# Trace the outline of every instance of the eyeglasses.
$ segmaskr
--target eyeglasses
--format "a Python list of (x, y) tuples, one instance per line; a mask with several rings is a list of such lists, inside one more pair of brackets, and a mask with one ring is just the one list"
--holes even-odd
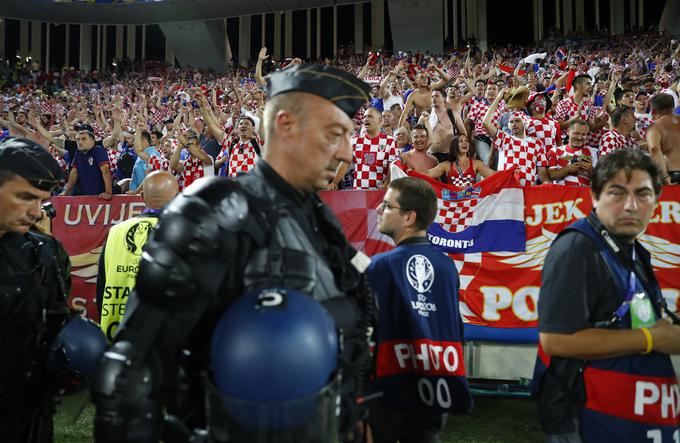
[(406, 211), (406, 210), (400, 207), (393, 205), (390, 204), (386, 201), (384, 201), (376, 208), (382, 212), (383, 211), (386, 209), (388, 209), (392, 210), (397, 209)]

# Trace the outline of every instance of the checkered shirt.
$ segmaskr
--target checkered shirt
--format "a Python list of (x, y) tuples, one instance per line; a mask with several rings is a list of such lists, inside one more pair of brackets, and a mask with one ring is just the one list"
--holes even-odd
[(360, 136), (352, 139), (354, 164), (355, 164), (354, 189), (379, 189), (388, 172), (390, 163), (396, 160), (398, 156), (395, 141), (391, 136), (380, 133), (376, 137), (370, 138), (366, 135)]
[(68, 170), (68, 165), (64, 159), (59, 153), (53, 146), (54, 145), (50, 144), (48, 149), (53, 158), (55, 159), (63, 171), (67, 172)]
[(548, 167), (547, 155), (543, 144), (539, 141), (527, 137), (523, 139), (518, 138), (498, 130), (498, 134), (494, 142), (494, 147), (499, 150), (498, 167), (499, 171), (508, 169), (513, 166), (517, 166), (518, 169), (519, 181), (522, 186), (531, 186), (535, 184), (538, 176), (538, 167)]
[(479, 199), (473, 198), (467, 200), (447, 201), (438, 198), (438, 212), (434, 222), (441, 225), (441, 227), (447, 231), (456, 233), (465, 230), (472, 221), (474, 209), (477, 206)]
[(213, 169), (213, 165), (204, 165), (200, 159), (190, 156), (182, 163), (184, 164), (183, 179), (183, 184), (185, 188), (191, 185), (194, 181), (198, 179), (206, 176), (210, 176), (215, 175), (209, 173), (208, 169)]
[(103, 140), (106, 136), (103, 130), (97, 122), (93, 122), (91, 126), (92, 126), (94, 133), (95, 137), (99, 140)]
[[(593, 167), (597, 164), (598, 154), (597, 149), (585, 145), (580, 148), (573, 148), (569, 145), (555, 146), (548, 151), (549, 169), (561, 169), (567, 166), (571, 163), (578, 161), (582, 156), (590, 156)], [(589, 175), (575, 175), (569, 174), (561, 179), (553, 181), (553, 183), (561, 185), (590, 187), (591, 183)]]
[(524, 119), (525, 125), (525, 130), (526, 136), (542, 142), (545, 148), (546, 152), (559, 144), (557, 143), (561, 136), (561, 131), (558, 123), (554, 120), (546, 117), (542, 119), (528, 117)]
[(471, 158), (468, 168), (460, 172), (457, 163), (452, 162), (451, 165), (448, 177), (449, 184), (461, 188), (465, 188), (472, 185), (476, 182), (476, 177), (477, 175), (474, 170), (474, 162)]
[(606, 132), (602, 138), (600, 144), (600, 157), (603, 157), (619, 149), (639, 149), (637, 142), (630, 136), (627, 137), (619, 133), (615, 128)]
[(110, 169), (112, 174), (116, 171), (117, 167), (117, 162), (119, 158), (120, 154), (120, 152), (115, 148), (111, 149), (107, 147), (107, 154), (109, 159)]
[[(554, 115), (554, 119), (558, 121), (568, 120), (575, 117), (579, 106), (574, 100), (573, 95), (563, 99), (557, 105)], [(587, 121), (591, 114), (592, 102), (587, 98), (583, 98), (584, 103), (580, 113), (579, 118), (583, 119)]]
[[(474, 126), (473, 134), (477, 136), (489, 135), (483, 125), (484, 118), (490, 106), (485, 103), (480, 101), (473, 105), (467, 115), (467, 118), (473, 122)], [(498, 122), (502, 114), (504, 114), (506, 110), (506, 105), (504, 101), (501, 101), (498, 106), (492, 120), (493, 124), (498, 128)]]
[(654, 122), (653, 117), (649, 114), (641, 114), (635, 113), (636, 121), (636, 129), (642, 139), (645, 139), (647, 130)]
[(151, 113), (151, 121), (154, 126), (161, 125), (164, 120), (170, 115), (170, 110), (164, 106), (160, 108), (152, 108)]
[(151, 171), (164, 170), (168, 171), (169, 167), (169, 162), (164, 156), (151, 155), (148, 161), (149, 166)]
[(463, 110), (463, 115), (468, 115), (471, 109), (476, 103), (481, 102), (487, 103), (489, 101), (484, 97), (482, 96), (481, 98), (477, 96), (474, 96), (464, 105)]
[(257, 155), (253, 146), (252, 141), (246, 143), (242, 143), (237, 139), (224, 147), (216, 159), (217, 162), (229, 154), (227, 172), (227, 176), (234, 177), (243, 172), (248, 172), (254, 168), (257, 159)]

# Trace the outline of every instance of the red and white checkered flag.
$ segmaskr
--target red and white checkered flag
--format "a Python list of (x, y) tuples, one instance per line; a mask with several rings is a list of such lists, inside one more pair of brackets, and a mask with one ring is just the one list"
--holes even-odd
[(51, 102), (43, 100), (40, 105), (41, 113), (44, 114), (46, 113), (53, 114), (53, 106)]

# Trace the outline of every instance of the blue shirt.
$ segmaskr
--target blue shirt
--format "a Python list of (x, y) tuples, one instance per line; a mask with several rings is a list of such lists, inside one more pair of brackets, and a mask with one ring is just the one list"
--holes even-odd
[(109, 160), (107, 152), (105, 148), (96, 144), (93, 148), (85, 152), (78, 150), (74, 152), (73, 166), (77, 171), (78, 176), (76, 184), (73, 191), (73, 195), (99, 195), (105, 191), (104, 183), (101, 168), (104, 164), (109, 165)]
[[(143, 160), (138, 156), (133, 167), (133, 168), (130, 186), (130, 190), (134, 191), (140, 186), (146, 175), (146, 171), (150, 169), (150, 167), (147, 162)], [(161, 154), (157, 151), (155, 147), (151, 146), (144, 150), (145, 153), (150, 156), (156, 156), (161, 157)]]

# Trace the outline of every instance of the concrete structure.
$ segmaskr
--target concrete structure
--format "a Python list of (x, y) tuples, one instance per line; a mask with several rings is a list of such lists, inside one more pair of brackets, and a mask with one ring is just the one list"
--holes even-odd
[[(146, 57), (148, 24), (158, 24), (165, 37), (165, 48), (163, 54), (155, 54), (155, 58), (172, 63), (223, 70), (227, 64), (227, 48), (226, 17), (239, 17), (229, 25), (238, 27), (238, 46), (231, 45), (230, 50), (244, 66), (258, 48), (251, 47), (251, 33), (261, 25), (261, 41), (268, 40), (269, 52), (275, 61), (291, 56), (316, 58), (335, 54), (339, 44), (350, 43), (339, 39), (339, 33), (353, 25), (351, 36), (356, 53), (361, 53), (366, 44), (377, 51), (391, 37), (394, 50), (427, 50), (440, 53), (446, 40), (457, 47), (473, 35), (483, 51), (488, 45), (488, 15), (493, 9), (493, 0), (236, 0), (173, 0), (172, 4), (120, 5), (42, 4), (38, 7), (33, 3), (19, 0), (4, 0), (1, 14), (12, 19), (19, 19), (17, 54), (48, 64), (52, 63), (51, 33), (43, 34), (56, 23), (81, 23), (78, 60), (80, 69), (109, 69), (112, 58), (140, 60)], [(646, 0), (531, 0), (531, 9), (528, 13), (533, 22), (533, 40), (540, 40), (547, 33), (545, 11), (550, 7), (554, 12), (554, 24), (564, 32), (584, 29), (587, 22), (598, 26), (610, 29), (613, 34), (622, 33), (627, 26), (654, 26), (644, 14)], [(680, 35), (680, 1), (667, 1), (661, 23), (662, 28)], [(293, 17), (305, 13), (305, 24), (294, 32), (303, 32), (305, 45), (294, 54)], [(339, 7), (352, 8), (353, 23), (339, 23)], [(0, 55), (4, 52), (7, 30), (6, 19), (0, 17)], [(113, 52), (107, 55), (109, 33), (105, 30), (113, 25), (115, 29)], [(601, 23), (600, 2), (609, 6), (609, 23)], [(70, 55), (70, 26), (66, 26), (66, 61), (73, 59)], [(370, 23), (365, 33), (365, 22), (370, 11)], [(386, 29), (385, 15), (389, 15), (390, 29)], [(96, 39), (91, 39), (93, 26)]]

